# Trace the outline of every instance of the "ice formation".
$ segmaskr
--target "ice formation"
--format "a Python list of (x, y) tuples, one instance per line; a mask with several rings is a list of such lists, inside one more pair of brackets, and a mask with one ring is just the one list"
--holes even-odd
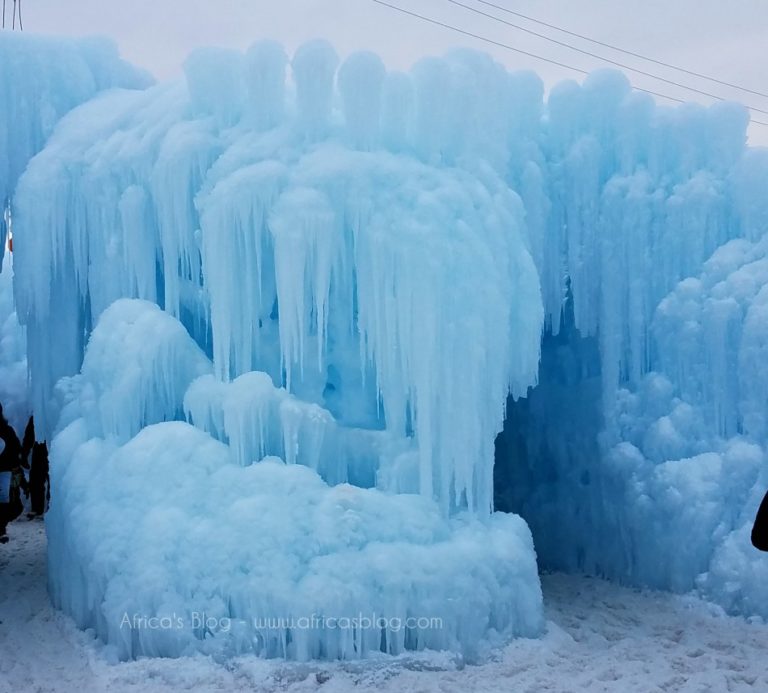
[[(390, 150), (382, 147), (381, 109), (407, 124), (412, 109), (396, 95), (387, 103), (386, 71), (374, 55), (353, 56), (339, 68), (342, 113), (335, 109), (336, 53), (319, 41), (303, 47), (292, 60), (296, 92), (285, 89), (287, 59), (275, 44), (258, 44), (245, 55), (208, 49), (189, 56), (184, 83), (101, 95), (64, 117), (42, 152), (31, 161), (14, 197), (17, 305), (28, 330), (33, 403), (41, 428), (58, 433), (52, 450), (61, 503), (51, 514), (50, 546), (53, 600), (127, 656), (188, 651), (191, 641), (204, 648), (254, 649), (266, 655), (360, 657), (370, 650), (434, 647), (473, 652), (482, 636), (536, 635), (542, 628), (541, 599), (530, 533), (517, 518), (491, 517), (494, 435), (502, 424), (507, 393), (521, 394), (535, 381), (543, 316), (538, 277), (526, 237), (522, 204), (497, 171), (464, 147), (421, 157), (414, 134)], [(112, 565), (95, 568), (114, 525), (106, 522), (104, 537), (80, 538), (83, 513), (125, 507), (124, 522), (133, 527), (157, 504), (156, 484), (170, 505), (212, 503), (221, 517), (220, 531), (246, 554), (229, 554), (214, 577), (177, 585), (179, 610), (191, 618), (190, 594), (208, 594), (198, 606), (242, 621), (267, 616), (347, 615), (367, 604), (385, 619), (439, 618), (439, 633), (375, 628), (338, 635), (326, 628), (304, 634), (285, 628), (262, 648), (224, 634), (207, 644), (205, 632), (126, 641), (113, 617), (122, 606), (152, 618), (161, 612), (157, 581), (134, 600)], [(211, 461), (196, 476), (199, 493), (174, 497), (173, 477), (152, 475), (158, 446), (182, 469), (201, 463), (199, 448), (242, 471), (228, 470), (231, 492), (222, 497)], [(320, 504), (316, 512), (257, 543), (233, 507), (248, 507), (261, 523), (287, 506), (308, 513), (307, 494)], [(252, 570), (259, 554), (280, 555), (291, 568), (263, 586), (260, 602), (231, 576)], [(146, 471), (130, 500), (120, 459)], [(289, 468), (265, 462), (256, 476), (275, 493), (256, 493), (251, 467), (278, 455)], [(331, 586), (346, 571), (351, 601), (342, 607)], [(353, 528), (329, 548), (322, 535), (341, 521)], [(137, 544), (126, 548), (126, 560), (139, 561), (137, 584), (149, 579)], [(165, 535), (171, 544), (184, 544), (187, 527), (172, 524)], [(146, 427), (186, 417), (195, 426)], [(105, 483), (115, 487), (116, 498), (99, 503)], [(92, 460), (104, 459), (103, 477), (93, 478)], [(477, 545), (478, 557), (464, 557), (466, 543)], [(319, 528), (299, 542), (308, 521)], [(457, 138), (470, 124), (454, 124)], [(47, 267), (45, 279), (30, 268)], [(460, 157), (467, 165), (442, 165)]]
[[(121, 659), (139, 656), (178, 656), (199, 651), (231, 655), (246, 653), (306, 660), (312, 658), (355, 659), (380, 651), (397, 654), (409, 649), (453, 650), (472, 658), (490, 631), (500, 638), (537, 635), (542, 629), (541, 596), (529, 531), (520, 517), (497, 514), (489, 522), (445, 520), (431, 501), (418, 495), (392, 495), (344, 484), (329, 486), (311, 469), (268, 457), (249, 467), (233, 466), (228, 447), (186, 423), (170, 422), (147, 427), (121, 448), (87, 436), (75, 423), (57, 437), (57, 464), (53, 481), (63, 494), (48, 518), (52, 599), (84, 628), (94, 628)], [(168, 623), (155, 629), (141, 625), (152, 617)]]
[[(0, 88), (3, 94), (3, 116), (0, 120), (0, 203), (4, 212), (9, 204), (20, 176), (34, 154), (41, 150), (60, 118), (78, 105), (90, 99), (100, 91), (115, 87), (142, 88), (151, 82), (149, 75), (130, 66), (119, 58), (115, 45), (108, 40), (96, 37), (78, 40), (58, 39), (24, 36), (4, 31), (0, 41)], [(0, 214), (0, 267), (5, 250), (7, 228), (5, 223), (5, 214)]]
[(598, 341), (579, 336), (568, 313), (565, 334), (544, 339), (541, 385), (524, 402), (513, 404), (498, 451), (497, 487), (503, 489), (499, 505), (520, 512), (531, 524), (540, 561), (550, 568), (573, 571), (584, 570), (658, 588), (687, 592), (696, 589), (734, 613), (768, 615), (766, 586), (768, 567), (751, 545), (750, 533), (756, 510), (768, 486), (765, 367), (766, 296), (768, 235), (755, 242), (740, 237), (721, 246), (703, 265), (700, 276), (684, 279), (658, 303), (650, 328), (654, 370), (645, 374), (634, 388), (627, 383), (616, 392), (611, 431), (597, 407), (602, 386)]
[[(596, 72), (581, 84), (562, 82), (544, 100), (542, 82), (531, 73), (510, 73), (486, 56), (465, 50), (423, 60), (408, 73), (389, 72), (375, 55), (359, 52), (342, 61), (327, 43), (316, 40), (289, 57), (276, 43), (259, 42), (245, 53), (207, 48), (189, 56), (181, 82), (100, 94), (65, 115), (20, 178), (13, 194), (16, 305), (27, 332), (32, 401), (41, 429), (53, 435), (54, 483), (59, 499), (48, 522), (53, 600), (114, 647), (118, 656), (175, 655), (195, 649), (298, 657), (358, 657), (375, 650), (441, 647), (473, 652), (478, 639), (538, 634), (543, 623), (532, 537), (520, 518), (493, 513), (493, 505), (520, 513), (531, 526), (540, 563), (676, 590), (696, 589), (736, 612), (767, 615), (763, 572), (748, 548), (745, 528), (766, 478), (765, 324), (764, 234), (768, 233), (768, 153), (746, 147), (747, 111), (738, 105), (661, 107), (615, 72)], [(364, 604), (386, 617), (439, 616), (444, 627), (410, 632), (281, 628), (267, 634), (253, 627), (253, 618), (349, 615)], [(204, 611), (237, 624), (233, 631), (180, 628), (151, 633), (115, 625), (122, 612), (151, 617)]]
[(10, 264), (7, 264), (4, 270), (0, 272), (0, 404), (2, 404), (4, 415), (17, 431), (23, 431), (29, 412), (29, 404), (26, 355), (26, 343), (24, 331), (18, 321), (13, 302), (12, 275)]
[[(161, 303), (211, 355), (217, 379), (225, 381), (257, 369), (304, 401), (321, 404), (336, 391), (336, 417), (360, 419), (353, 428), (383, 428), (395, 438), (415, 440), (418, 487), (414, 490), (437, 499), (445, 510), (467, 508), (487, 515), (491, 509), (494, 434), (501, 428), (507, 391), (522, 394), (536, 378), (542, 315), (538, 278), (525, 238), (522, 204), (495, 170), (463, 151), (467, 166), (431, 166), (413, 153), (374, 152), (348, 144), (344, 122), (331, 123), (335, 54), (327, 44), (314, 42), (296, 55), (296, 113), (280, 126), (261, 132), (251, 118), (261, 94), (245, 88), (247, 78), (276, 82), (284, 68), (280, 50), (270, 44), (257, 46), (244, 58), (225, 50), (194, 53), (187, 63), (189, 90), (183, 85), (104, 95), (64, 119), (43, 153), (32, 161), (15, 195), (19, 227), (31, 230), (17, 242), (18, 265), (52, 267), (51, 284), (22, 269), (17, 275), (17, 299), (29, 331), (34, 405), (44, 427), (55, 426), (50, 394), (56, 381), (79, 371), (85, 344), (72, 333), (88, 333), (88, 323), (119, 297), (131, 296)], [(353, 77), (365, 84), (381, 67), (368, 57), (353, 56), (342, 68), (341, 88)], [(458, 124), (444, 136), (461, 142), (462, 131), (484, 124)], [(57, 311), (79, 316), (80, 325), (50, 321)], [(218, 73), (240, 69), (242, 78), (221, 82)], [(360, 110), (351, 97), (343, 101), (355, 123)], [(65, 199), (78, 199), (70, 215), (59, 215)], [(316, 128), (325, 119), (328, 130), (318, 142)], [(47, 346), (54, 337), (63, 347), (53, 355)], [(48, 202), (40, 204), (41, 187), (48, 188)], [(53, 269), (64, 265), (73, 271), (60, 275)]]
[[(58, 384), (66, 403), (54, 447), (53, 485), (61, 494), (48, 516), (51, 597), (84, 628), (93, 628), (121, 660), (138, 656), (178, 656), (196, 651), (233, 655), (248, 652), (294, 658), (357, 658), (380, 650), (397, 655), (407, 649), (449, 649), (473, 656), (489, 632), (500, 638), (541, 632), (541, 597), (530, 533), (520, 517), (496, 515), (490, 520), (445, 518), (433, 500), (417, 495), (396, 495), (343, 483), (327, 484), (315, 470), (323, 429), (334, 421), (320, 406), (298, 402), (263, 373), (249, 372), (227, 385), (212, 378), (210, 363), (177, 320), (147, 301), (121, 299), (104, 311), (89, 341), (81, 374)], [(230, 445), (214, 440), (207, 432), (177, 420), (183, 404), (195, 421), (219, 422), (214, 428)], [(151, 618), (169, 627), (145, 627)], [(476, 574), (473, 565), (489, 568)]]

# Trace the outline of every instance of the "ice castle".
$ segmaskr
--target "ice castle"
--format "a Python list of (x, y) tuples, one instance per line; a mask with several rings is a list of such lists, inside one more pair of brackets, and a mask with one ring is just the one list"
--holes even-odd
[[(768, 152), (746, 146), (747, 111), (738, 105), (662, 107), (612, 70), (558, 85), (547, 96), (536, 74), (509, 72), (487, 56), (464, 50), (421, 61), (409, 73), (389, 72), (375, 54), (357, 52), (342, 62), (326, 42), (306, 43), (290, 58), (279, 44), (258, 41), (246, 53), (208, 48), (189, 55), (181, 81), (156, 85), (119, 59), (110, 44), (0, 37), (0, 76), (5, 102), (0, 131), (0, 193), (13, 211), (15, 304), (26, 333), (31, 399), (37, 421), (52, 439), (53, 502), (47, 521), (51, 599), (83, 628), (92, 628), (122, 659), (202, 652), (342, 660), (430, 647), (480, 656), (484, 648), (515, 636), (536, 637), (544, 626), (538, 568), (585, 571), (641, 585), (701, 593), (733, 612), (768, 616), (768, 565), (750, 550), (747, 525), (768, 483), (765, 454), (768, 419)], [(126, 627), (125, 616), (168, 620), (169, 628)]]

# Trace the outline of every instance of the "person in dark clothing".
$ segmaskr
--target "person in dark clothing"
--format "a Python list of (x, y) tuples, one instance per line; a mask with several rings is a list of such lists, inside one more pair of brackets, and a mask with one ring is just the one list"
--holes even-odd
[(0, 469), (0, 543), (7, 543), (8, 541), (6, 530), (8, 520), (7, 519), (10, 515), (10, 499), (12, 476), (11, 472)]
[(4, 416), (2, 405), (0, 405), (0, 438), (4, 442), (5, 446), (0, 456), (1, 463), (8, 469), (15, 467), (17, 462), (21, 462), (22, 458), (22, 447), (18, 437), (15, 431)]
[(40, 442), (36, 441), (33, 417), (30, 417), (24, 433), (22, 448), (23, 459), (30, 461), (29, 488), (31, 499), (31, 511), (28, 516), (30, 519), (43, 516), (47, 508), (47, 502), (50, 498), (49, 481), (49, 468), (47, 442)]
[(762, 502), (759, 508), (752, 531), (751, 537), (752, 543), (756, 548), (762, 551), (768, 551), (768, 492)]
[(16, 433), (5, 418), (0, 404), (0, 438), (4, 445), (0, 458), (0, 473), (4, 474), (3, 485), (3, 497), (0, 503), (0, 544), (8, 541), (6, 529), (8, 524), (20, 516), (23, 511), (23, 503), (21, 499), (21, 492), (24, 491), (25, 495), (29, 496), (29, 489), (22, 469), (26, 464), (22, 456), (22, 447)]

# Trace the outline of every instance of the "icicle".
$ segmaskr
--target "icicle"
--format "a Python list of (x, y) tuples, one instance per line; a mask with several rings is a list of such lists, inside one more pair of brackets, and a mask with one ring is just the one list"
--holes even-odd
[(327, 133), (330, 122), (335, 74), (338, 58), (336, 52), (328, 42), (318, 40), (304, 44), (296, 51), (292, 63), (293, 74), (296, 83), (298, 116), (301, 129), (304, 135), (311, 139), (316, 139)]
[(269, 226), (273, 236), (277, 294), (280, 312), (279, 327), (282, 365), (286, 373), (286, 388), (291, 392), (293, 365), (298, 364), (303, 379), (305, 356), (305, 343), (309, 334), (312, 314), (317, 338), (317, 364), (321, 368), (327, 336), (328, 306), (332, 270), (339, 247), (338, 225), (332, 207), (322, 193), (309, 189), (296, 189), (283, 193), (269, 219)]
[(246, 56), (246, 78), (248, 90), (250, 115), (254, 127), (259, 130), (267, 130), (280, 124), (284, 118), (286, 70), (288, 59), (284, 49), (281, 45), (271, 41), (261, 41), (252, 45)]
[(244, 59), (241, 53), (233, 50), (216, 48), (198, 48), (187, 57), (184, 66), (184, 71), (189, 92), (191, 105), (196, 116), (212, 116), (220, 130), (236, 124), (242, 115), (245, 97)]
[(339, 90), (343, 100), (346, 125), (353, 146), (362, 149), (373, 149), (378, 142), (380, 127), (380, 116), (382, 92), (386, 71), (381, 59), (373, 53), (362, 52), (351, 55), (342, 65), (338, 73)]

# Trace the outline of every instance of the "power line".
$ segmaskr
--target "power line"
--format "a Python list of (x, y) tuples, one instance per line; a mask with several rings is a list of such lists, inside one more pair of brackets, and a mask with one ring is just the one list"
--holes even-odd
[(712, 76), (701, 73), (676, 65), (605, 42), (590, 37), (535, 18), (530, 16), (493, 3), (486, 0), (476, 0), (478, 3), (521, 18), (531, 22), (589, 42), (646, 61), (724, 86), (758, 96), (768, 98), (768, 94), (729, 82)]
[[(574, 45), (551, 37), (493, 15), (471, 6), (457, 0), (444, 0), (449, 3), (500, 23), (566, 48), (632, 72), (711, 98), (722, 101), (727, 100), (716, 94), (666, 78), (661, 76), (586, 50)], [(768, 110), (744, 104), (749, 109), (762, 114), (768, 115)]]
[[(11, 29), (16, 30), (16, 20), (18, 15), (19, 30), (23, 31), (23, 25), (21, 4), (22, 0), (13, 0), (12, 16), (11, 21)], [(6, 10), (7, 0), (2, 0), (2, 17), (1, 28), (6, 29)]]
[[(488, 44), (493, 45), (551, 64), (570, 70), (583, 75), (589, 75), (589, 71), (515, 47), (463, 29), (428, 16), (423, 15), (389, 3), (384, 0), (370, 0), (375, 3), (424, 22), (450, 30), (465, 36), (479, 40)], [(687, 103), (685, 100), (648, 89), (631, 85), (635, 90), (681, 104)], [(768, 126), (768, 122), (759, 121), (752, 118), (751, 122), (759, 125)]]
[[(437, 20), (388, 3), (383, 0), (372, 0), (373, 2), (404, 14), (432, 24), (441, 27), (454, 31), (466, 36), (534, 58), (584, 75), (588, 75), (589, 71), (529, 52), (462, 29)], [(667, 96), (653, 92), (648, 92), (661, 97), (682, 103), (683, 100)]]

